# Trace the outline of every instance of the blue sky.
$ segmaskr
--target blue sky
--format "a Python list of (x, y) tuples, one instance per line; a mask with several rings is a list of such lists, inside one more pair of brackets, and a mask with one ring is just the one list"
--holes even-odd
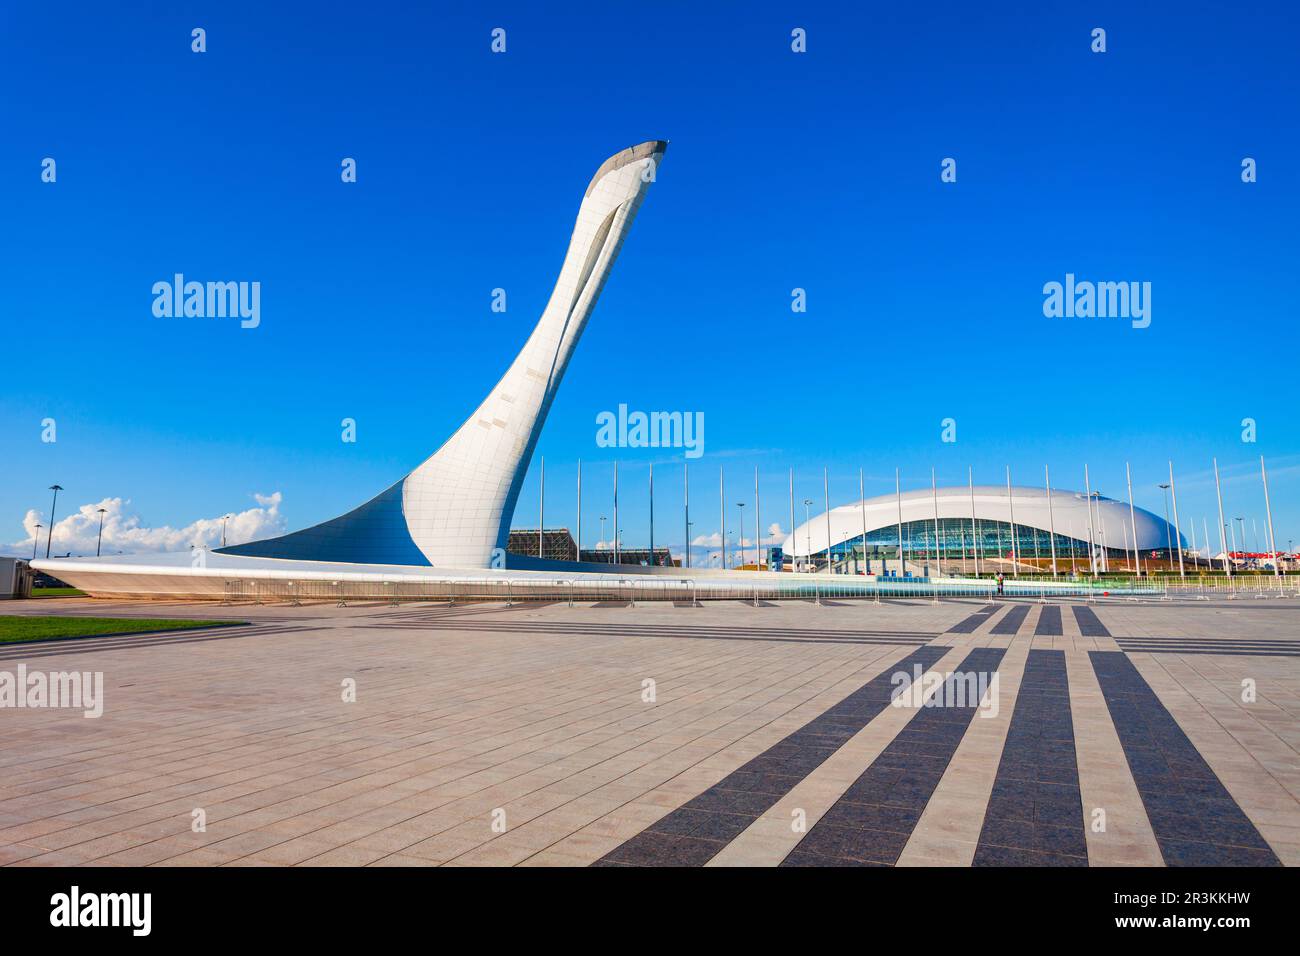
[[(155, 3), (130, 11), (100, 4), (7, 5), (0, 14), (0, 205), (5, 359), (0, 401), (0, 544), (21, 553), (27, 511), (48, 512), (48, 484), (66, 487), (59, 511), (118, 497), (139, 528), (183, 528), (279, 493), (277, 520), (294, 529), (341, 513), (418, 465), (473, 409), (528, 335), (550, 292), (584, 186), (603, 158), (635, 142), (662, 137), (672, 144), (556, 400), (537, 451), (547, 458), (547, 524), (573, 524), (573, 461), (584, 459), (586, 543), (594, 542), (615, 452), (595, 446), (595, 415), (618, 406), (704, 412), (705, 456), (692, 464), (695, 534), (716, 532), (717, 468), (727, 468), (729, 506), (752, 497), (753, 467), (762, 468), (765, 522), (787, 527), (786, 468), (796, 468), (796, 496), (821, 500), (821, 467), (830, 468), (832, 504), (855, 497), (860, 466), (870, 495), (892, 491), (895, 465), (908, 487), (967, 479), (1040, 483), (1045, 462), (1060, 487), (1081, 487), (1085, 461), (1104, 494), (1124, 497), (1124, 461), (1133, 463), (1136, 503), (1160, 514), (1168, 458), (1178, 468), (1180, 513), (1215, 522), (1211, 456), (1220, 458), (1229, 515), (1264, 520), (1257, 456), (1268, 456), (1277, 542), (1300, 538), (1300, 424), (1295, 413), (1297, 213), (1297, 13), (1286, 3), (917, 5), (624, 3), (428, 5), (366, 4)], [(151, 285), (179, 271), (192, 279), (260, 281), (262, 323), (153, 317)], [(645, 470), (656, 462), (658, 542), (680, 544), (680, 451), (619, 449), (625, 542), (646, 541)], [(1042, 285), (1065, 277), (1152, 283), (1152, 322), (1044, 318)], [(536, 460), (514, 524), (536, 524)], [(340, 182), (341, 158), (357, 159), (358, 182)], [(940, 183), (942, 158), (957, 159), (957, 183)], [(191, 53), (191, 28), (207, 29), (207, 53)], [(489, 52), (492, 28), (507, 30), (507, 53)], [(790, 51), (792, 28), (807, 29), (808, 53)], [(1241, 182), (1242, 158), (1258, 160), (1258, 183)], [(1090, 52), (1092, 28), (1107, 29), (1107, 53)], [(339, 441), (342, 418), (357, 420), (357, 443)], [(792, 288), (807, 289), (808, 312), (790, 311)], [(508, 290), (508, 313), (489, 310), (495, 287)], [(57, 160), (57, 182), (41, 182), (42, 158)], [(957, 442), (941, 442), (942, 419), (957, 420)], [(57, 442), (41, 441), (44, 418), (57, 422)], [(1256, 442), (1242, 441), (1244, 418), (1256, 421)]]

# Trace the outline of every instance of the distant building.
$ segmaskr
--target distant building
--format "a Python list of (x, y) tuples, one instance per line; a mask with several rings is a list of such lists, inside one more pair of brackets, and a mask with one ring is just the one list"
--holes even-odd
[(8, 557), (0, 557), (0, 599), (6, 599), (30, 597), (33, 584), (33, 573), (27, 561), (23, 559)]
[(540, 551), (539, 555), (539, 529), (512, 529), (509, 533), (507, 553), (548, 560), (577, 561), (577, 547), (571, 534), (567, 528), (559, 529), (547, 529), (541, 532)]
[(799, 566), (826, 567), (828, 550), (832, 567), (858, 561), (867, 572), (894, 566), (901, 559), (908, 564), (942, 561), (943, 568), (971, 572), (978, 560), (982, 570), (1039, 571), (1049, 568), (1054, 548), (1058, 566), (1089, 566), (1094, 559), (1103, 571), (1131, 568), (1135, 550), (1144, 564), (1166, 565), (1170, 548), (1186, 548), (1186, 541), (1159, 516), (1094, 492), (1091, 501), (1084, 492), (1030, 487), (976, 486), (910, 490), (841, 505), (798, 526), (784, 542), (784, 552)]

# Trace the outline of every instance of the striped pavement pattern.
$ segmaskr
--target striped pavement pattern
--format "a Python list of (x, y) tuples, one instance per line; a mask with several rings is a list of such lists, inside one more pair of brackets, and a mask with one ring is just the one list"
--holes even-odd
[[(974, 865), (981, 866), (1192, 865), (1235, 866), (1279, 865), (1279, 857), (1125, 652), (1167, 647), (1167, 653), (1290, 653), (1293, 642), (1136, 638), (1115, 638), (1091, 606), (1013, 604), (980, 609), (896, 663), (805, 726), (596, 860), (600, 866), (798, 865), (803, 866)], [(919, 666), (944, 678), (927, 705), (917, 709), (889, 707), (892, 674)], [(981, 702), (954, 694), (957, 684), (977, 674), (1003, 676), (994, 713), (981, 713)], [(1061, 649), (1052, 645), (1070, 635), (1101, 650)]]
[(782, 866), (892, 865), (896, 862), (946, 770), (980, 704), (981, 695), (966, 692), (959, 675), (973, 675), (980, 679), (995, 671), (1005, 652), (998, 648), (977, 648), (968, 654), (954, 673), (946, 676), (941, 691), (943, 706), (922, 706), (910, 722), (810, 830), (807, 835), (782, 862)]
[(724, 779), (598, 861), (598, 865), (702, 865), (714, 857), (725, 846), (889, 705), (896, 672), (911, 676), (914, 666), (926, 670), (947, 651), (939, 648), (921, 648), (899, 661), (896, 667), (873, 678), (830, 709), (745, 764)]

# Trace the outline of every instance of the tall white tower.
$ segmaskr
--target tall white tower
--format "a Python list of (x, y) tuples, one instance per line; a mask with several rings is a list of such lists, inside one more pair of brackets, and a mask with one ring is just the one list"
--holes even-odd
[(561, 271), (547, 306), (523, 349), (478, 408), (430, 458), (381, 494), (345, 515), (289, 535), (222, 549), (224, 553), (288, 559), (471, 568), (489, 566), (495, 548), (505, 549), (518, 493), (546, 417), (570, 359), (666, 149), (665, 141), (648, 141), (610, 157), (598, 169), (585, 192)]

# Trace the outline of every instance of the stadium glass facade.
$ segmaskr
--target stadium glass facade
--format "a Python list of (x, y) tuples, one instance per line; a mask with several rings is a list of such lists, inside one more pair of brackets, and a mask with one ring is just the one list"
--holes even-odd
[[(1010, 556), (1012, 552), (1012, 527), (1010, 522), (975, 519), (973, 528), (970, 518), (940, 518), (938, 522), (938, 556), (945, 559), (968, 558), (976, 554)], [(902, 523), (904, 553), (909, 558), (936, 557), (936, 529), (934, 520), (917, 520)], [(1050, 558), (1052, 551), (1052, 536), (1048, 530), (1017, 524), (1015, 528), (1015, 552), (1018, 558)], [(898, 557), (898, 524), (867, 531), (866, 558)], [(1059, 533), (1055, 535), (1056, 555), (1061, 561), (1076, 557), (1087, 561), (1088, 542)], [(863, 556), (862, 535), (831, 546), (832, 558), (837, 561)], [(1126, 552), (1125, 544), (1106, 541), (1106, 550), (1109, 556), (1123, 556)]]

